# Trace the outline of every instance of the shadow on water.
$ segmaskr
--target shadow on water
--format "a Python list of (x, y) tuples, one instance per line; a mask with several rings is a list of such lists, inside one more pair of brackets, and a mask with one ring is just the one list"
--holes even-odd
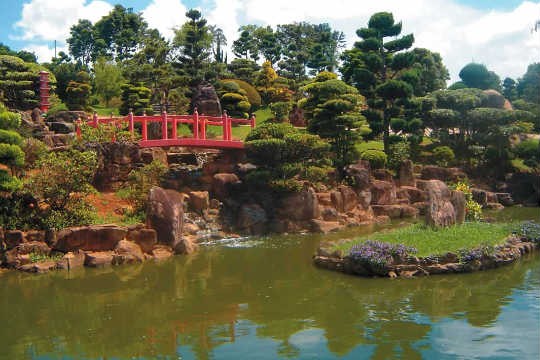
[(474, 357), (481, 348), (490, 357), (538, 358), (540, 311), (540, 260), (537, 255), (505, 268), (463, 275), (439, 276), (407, 280), (364, 279), (318, 269), (312, 266), (311, 257), (322, 237), (306, 235), (218, 242), (204, 248), (193, 256), (177, 257), (169, 261), (96, 270), (84, 269), (75, 273), (58, 272), (40, 276), (12, 273), (0, 275), (2, 294), (0, 298), (0, 359), (157, 359), (326, 358), (383, 359), (400, 357), (404, 359)]

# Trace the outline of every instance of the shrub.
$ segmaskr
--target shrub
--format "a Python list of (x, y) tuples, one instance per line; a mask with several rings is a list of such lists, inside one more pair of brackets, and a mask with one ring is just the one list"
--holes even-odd
[(49, 108), (49, 109), (47, 112), (47, 117), (52, 117), (56, 114), (61, 111), (67, 111), (69, 110), (67, 106), (67, 105), (62, 102), (60, 102)]
[(454, 190), (463, 192), (465, 196), (466, 202), (466, 209), (465, 207), (466, 215), (466, 219), (470, 221), (478, 221), (482, 219), (482, 206), (477, 202), (473, 199), (472, 192), (470, 187), (467, 183), (463, 182), (459, 182), (452, 187)]
[(128, 180), (117, 194), (122, 198), (128, 200), (133, 207), (135, 213), (140, 213), (145, 211), (147, 203), (148, 193), (153, 186), (159, 186), (162, 178), (167, 171), (167, 167), (161, 162), (155, 159), (153, 162), (142, 167), (131, 171), (128, 177)]
[(49, 150), (46, 144), (39, 140), (34, 138), (28, 138), (24, 140), (22, 145), (22, 149), (25, 155), (25, 167), (32, 168), (38, 160), (39, 160), (48, 153)]
[(438, 146), (433, 149), (433, 156), (436, 164), (440, 166), (447, 166), (452, 163), (455, 159), (455, 155), (453, 150), (449, 147), (447, 146)]
[(540, 144), (538, 139), (528, 139), (523, 141), (522, 141), (515, 146), (514, 151), (517, 156), (525, 160), (529, 159), (536, 158), (540, 159)]
[(9, 130), (4, 130), (0, 129), (0, 143), (15, 145), (20, 146), (22, 142), (22, 138), (17, 132)]
[(24, 189), (40, 202), (44, 212), (44, 221), (47, 228), (59, 229), (66, 226), (87, 224), (91, 222), (92, 210), (85, 199), (87, 195), (95, 191), (90, 183), (97, 168), (97, 158), (94, 152), (83, 152), (75, 150), (68, 150), (61, 152), (50, 152), (37, 161), (35, 167), (36, 171), (31, 172), (25, 183)]
[(369, 162), (371, 167), (371, 168), (375, 169), (384, 168), (387, 162), (387, 155), (383, 152), (385, 151), (370, 149), (361, 153), (360, 158)]
[(19, 127), (21, 122), (21, 115), (17, 113), (6, 111), (2, 111), (4, 112), (0, 112), (0, 129), (4, 129), (7, 130), (11, 129), (15, 129)]
[(400, 140), (400, 141), (393, 143), (389, 146), (388, 163), (388, 167), (395, 170), (398, 170), (402, 162), (410, 158), (410, 146), (408, 142), (404, 140)]
[(258, 109), (261, 105), (261, 97), (257, 90), (253, 86), (247, 82), (239, 79), (227, 79), (222, 81), (223, 83), (228, 84), (233, 83), (237, 85), (239, 89), (244, 90), (249, 103), (251, 104), (251, 111)]
[(276, 121), (286, 121), (292, 108), (292, 104), (289, 102), (276, 102), (271, 104), (270, 103), (270, 108), (275, 117)]
[(25, 157), (24, 153), (19, 146), (10, 144), (0, 143), (0, 163), (12, 168), (15, 167), (20, 167), (24, 165), (24, 157)]
[(81, 126), (81, 137), (80, 141), (83, 143), (105, 143), (113, 141), (113, 139), (118, 142), (128, 142), (136, 140), (140, 138), (140, 134), (136, 133), (132, 134), (127, 130), (127, 125), (120, 128), (114, 125), (110, 124), (100, 124), (96, 127), (92, 127), (84, 123)]

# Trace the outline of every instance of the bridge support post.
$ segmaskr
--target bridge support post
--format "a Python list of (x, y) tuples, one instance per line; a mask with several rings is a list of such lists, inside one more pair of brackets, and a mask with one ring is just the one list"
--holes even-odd
[(201, 139), (204, 140), (206, 139), (206, 117), (204, 116), (198, 120), (200, 120), (201, 135)]
[(131, 108), (128, 115), (128, 129), (132, 137), (134, 134), (134, 116)]
[(228, 140), (228, 123), (227, 112), (228, 111), (224, 110), (222, 116), (223, 137), (223, 140)]
[(177, 139), (177, 119), (173, 114), (172, 125), (172, 139)]
[(256, 120), (255, 114), (252, 114), (250, 120), (250, 125), (252, 129), (255, 128)]
[(166, 111), (163, 111), (162, 116), (162, 139), (166, 140), (168, 137), (167, 115)]
[(76, 135), (77, 139), (81, 139), (82, 135), (81, 130), (81, 118), (79, 117), (76, 122)]
[(141, 124), (142, 140), (144, 141), (148, 140), (147, 125), (147, 120), (145, 116), (143, 116), (141, 120)]
[(98, 126), (98, 115), (96, 111), (93, 112), (92, 126), (95, 128), (99, 127)]
[(194, 109), (193, 118), (193, 137), (196, 139), (200, 138), (199, 137), (199, 120), (197, 108)]

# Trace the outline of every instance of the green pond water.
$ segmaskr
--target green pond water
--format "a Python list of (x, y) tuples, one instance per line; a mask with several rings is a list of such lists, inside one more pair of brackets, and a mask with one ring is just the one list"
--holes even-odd
[[(540, 359), (540, 258), (537, 254), (504, 268), (462, 275), (435, 276), (415, 279), (369, 279), (350, 276), (315, 268), (310, 259), (321, 240), (351, 236), (374, 229), (353, 229), (329, 237), (306, 235), (219, 241), (206, 245), (195, 255), (177, 257), (165, 262), (100, 269), (83, 269), (76, 273), (58, 272), (42, 275), (34, 275), (12, 272), (0, 274), (0, 359), (273, 359), (280, 358), (325, 359), (343, 358), (354, 359)], [(539, 209), (520, 209), (516, 208), (496, 215), (515, 219), (540, 218)]]

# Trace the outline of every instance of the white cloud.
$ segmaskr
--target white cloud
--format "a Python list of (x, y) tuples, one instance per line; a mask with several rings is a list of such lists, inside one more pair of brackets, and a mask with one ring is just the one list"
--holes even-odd
[[(50, 62), (54, 55), (54, 47), (50, 47), (47, 45), (31, 43), (25, 46), (25, 50), (32, 52), (37, 56), (39, 62)], [(61, 50), (68, 54), (68, 50), (66, 46), (57, 46), (56, 53), (58, 54)]]
[(212, 11), (208, 15), (202, 14), (206, 16), (209, 24), (214, 25), (222, 29), (227, 40), (228, 48), (230, 49), (233, 41), (238, 37), (238, 31), (239, 25), (238, 14), (242, 9), (242, 5), (240, 0), (215, 0), (215, 5)]
[(48, 41), (57, 40), (63, 43), (69, 36), (69, 30), (71, 26), (78, 22), (79, 19), (87, 19), (93, 22), (98, 20), (112, 9), (111, 5), (105, 1), (95, 0), (88, 2), (85, 0), (71, 0), (67, 1), (49, 0), (32, 0), (23, 6), (21, 19), (15, 24), (15, 28), (20, 30), (23, 33), (18, 37), (23, 40), (34, 41)]
[(464, 65), (473, 60), (484, 64), (503, 78), (509, 76), (516, 78), (524, 74), (527, 65), (540, 59), (540, 33), (531, 34), (530, 29), (540, 15), (540, 2), (525, 1), (515, 9), (507, 11), (483, 11), (455, 3), (451, 0), (381, 0), (377, 1), (337, 0), (330, 2), (326, 0), (273, 0), (270, 5), (267, 0), (242, 0), (242, 7), (244, 11), (243, 23), (253, 23), (275, 25), (296, 21), (327, 22), (334, 28), (345, 32), (349, 48), (357, 39), (355, 32), (357, 28), (366, 26), (370, 15), (379, 11), (392, 11), (396, 20), (403, 21), (403, 33), (414, 33), (416, 41), (414, 47), (425, 47), (442, 55), (445, 64), (450, 70), (452, 81), (458, 80), (458, 72)]
[(162, 35), (163, 35), (168, 39), (172, 39), (174, 35), (173, 29), (181, 26), (186, 21), (185, 14), (187, 9), (180, 0), (154, 0), (142, 11), (144, 19), (148, 22), (149, 27), (158, 29)]

